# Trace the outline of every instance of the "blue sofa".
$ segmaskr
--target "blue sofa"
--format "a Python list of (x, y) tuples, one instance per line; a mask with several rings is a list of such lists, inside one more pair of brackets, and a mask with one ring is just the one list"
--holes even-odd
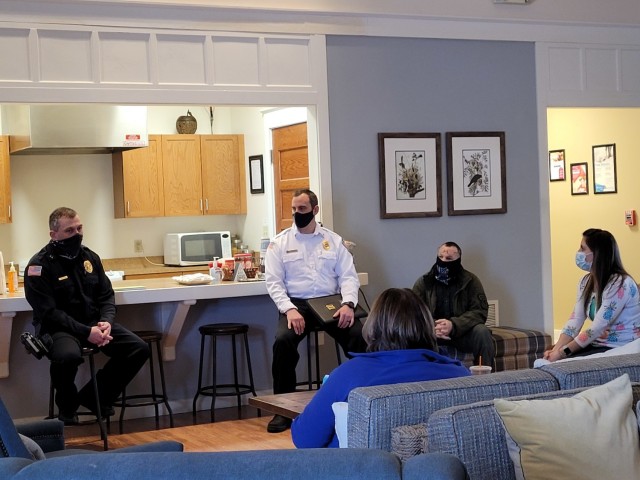
[[(352, 479), (463, 480), (467, 478), (464, 466), (455, 456), (444, 454), (419, 454), (403, 464), (397, 455), (377, 449), (364, 449), (271, 450), (240, 452), (212, 452), (208, 453), (182, 452), (182, 444), (175, 442), (157, 442), (133, 447), (98, 453), (86, 450), (64, 450), (63, 424), (57, 420), (45, 420), (15, 425), (0, 398), (0, 478), (4, 480), (50, 480), (54, 479), (91, 480), (133, 479), (137, 480), (204, 479), (244, 480), (269, 478), (286, 479), (312, 478), (344, 480)], [(45, 458), (37, 461), (26, 447), (30, 440), (36, 442)], [(22, 440), (19, 433), (29, 438)]]
[(34, 462), (24, 459), (0, 459), (0, 478), (7, 480), (44, 480), (61, 479), (84, 480), (111, 480), (115, 479), (160, 480), (184, 479), (195, 480), (246, 480), (259, 479), (298, 480), (302, 478), (314, 478), (326, 480), (375, 479), (386, 480), (466, 480), (465, 468), (454, 456), (435, 454), (425, 454), (414, 457), (403, 464), (396, 455), (379, 450), (325, 449), (307, 449), (303, 450), (267, 450), (263, 451), (198, 453), (192, 452), (138, 453), (114, 454), (95, 454), (55, 458)]
[[(514, 480), (513, 465), (508, 455), (503, 429), (493, 406), (494, 398), (554, 398), (571, 395), (583, 389), (606, 383), (626, 373), (633, 383), (634, 402), (640, 399), (640, 353), (602, 358), (588, 358), (546, 365), (541, 368), (499, 372), (488, 375), (465, 377), (456, 379), (359, 388), (350, 393), (347, 425), (349, 446), (359, 448), (380, 448), (394, 453), (405, 460), (422, 453), (446, 453), (454, 455), (464, 463), (467, 473), (472, 480)], [(483, 445), (483, 454), (478, 456), (478, 445)]]

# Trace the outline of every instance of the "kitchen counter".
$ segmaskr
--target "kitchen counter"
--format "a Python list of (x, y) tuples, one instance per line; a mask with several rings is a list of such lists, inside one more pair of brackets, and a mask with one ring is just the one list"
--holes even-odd
[(207, 265), (189, 266), (170, 266), (164, 265), (164, 256), (153, 256), (149, 257), (137, 257), (106, 259), (101, 260), (106, 271), (124, 271), (125, 279), (130, 280), (141, 278), (146, 278), (169, 277), (185, 274), (196, 273), (208, 273), (209, 269)]
[[(264, 281), (235, 282), (225, 282), (215, 285), (208, 285), (188, 286), (179, 284), (171, 278), (137, 278), (133, 280), (125, 280), (113, 282), (116, 305), (126, 305), (160, 303), (170, 303), (175, 304), (175, 309), (167, 320), (163, 345), (163, 355), (165, 361), (176, 360), (175, 347), (183, 327), (189, 308), (200, 300), (204, 300), (251, 296), (267, 295), (266, 285)], [(9, 376), (9, 364), (10, 342), (13, 319), (18, 312), (24, 312), (32, 310), (24, 295), (24, 288), (20, 287), (17, 293), (8, 294), (0, 297), (0, 378), (5, 378)], [(368, 285), (368, 273), (358, 273), (361, 285)], [(125, 279), (127, 274), (125, 269)]]

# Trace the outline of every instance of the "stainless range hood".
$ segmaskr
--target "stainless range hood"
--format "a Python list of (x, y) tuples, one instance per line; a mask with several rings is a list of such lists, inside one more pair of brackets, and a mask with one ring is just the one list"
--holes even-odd
[(4, 134), (8, 134), (11, 155), (27, 154), (31, 155), (42, 154), (104, 154), (148, 146), (147, 117), (147, 106), (85, 105), (2, 105), (2, 129)]

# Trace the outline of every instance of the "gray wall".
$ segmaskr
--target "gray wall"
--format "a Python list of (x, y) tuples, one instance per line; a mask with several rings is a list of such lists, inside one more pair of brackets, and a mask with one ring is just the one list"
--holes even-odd
[[(488, 298), (500, 300), (501, 324), (543, 329), (541, 312), (542, 296), (540, 221), (534, 46), (529, 43), (329, 36), (327, 42), (334, 226), (336, 231), (357, 243), (356, 260), (359, 271), (369, 272), (369, 285), (365, 290), (370, 301), (387, 287), (408, 287), (434, 263), (437, 246), (449, 239), (458, 242), (463, 248), (463, 265), (482, 279)], [(440, 132), (442, 136), (442, 172), (443, 216), (439, 218), (379, 219), (379, 176), (377, 142), (377, 132)], [(452, 217), (447, 215), (446, 188), (446, 148), (444, 134), (448, 131), (506, 131), (507, 214), (477, 215)]]

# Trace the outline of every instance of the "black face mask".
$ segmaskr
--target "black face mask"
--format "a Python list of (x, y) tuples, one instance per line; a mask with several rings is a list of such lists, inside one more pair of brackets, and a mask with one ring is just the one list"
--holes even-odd
[(451, 261), (443, 261), (439, 258), (437, 258), (435, 266), (436, 272), (435, 276), (436, 280), (446, 285), (455, 280), (458, 276), (462, 269), (461, 262), (461, 258)]
[(305, 213), (295, 212), (293, 215), (293, 219), (298, 229), (305, 228), (313, 219), (315, 215), (312, 210), (311, 212)]
[(81, 234), (75, 234), (77, 235), (61, 240), (52, 240), (51, 242), (54, 248), (54, 251), (60, 256), (67, 259), (75, 259), (78, 255), (80, 253), (83, 237)]

